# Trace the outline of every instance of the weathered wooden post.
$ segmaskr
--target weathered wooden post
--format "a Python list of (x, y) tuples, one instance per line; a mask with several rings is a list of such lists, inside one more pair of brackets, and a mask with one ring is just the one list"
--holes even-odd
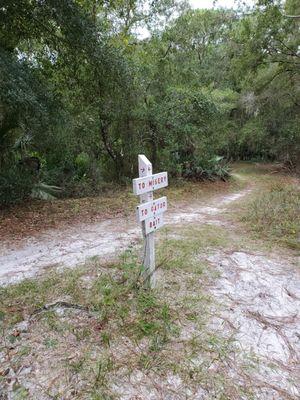
[(167, 171), (152, 175), (152, 163), (143, 155), (138, 155), (139, 178), (133, 180), (133, 193), (140, 196), (140, 204), (137, 208), (137, 220), (142, 223), (142, 228), (144, 239), (143, 277), (145, 281), (153, 289), (156, 285), (155, 262), (155, 243), (154, 234), (155, 230), (163, 226), (163, 213), (167, 208), (167, 197), (162, 197), (156, 200), (153, 200), (153, 190), (168, 186), (168, 180)]

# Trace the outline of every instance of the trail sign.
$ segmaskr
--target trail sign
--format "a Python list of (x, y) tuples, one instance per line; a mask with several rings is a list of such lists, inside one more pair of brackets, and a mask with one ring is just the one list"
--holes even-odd
[(156, 174), (140, 178), (137, 178), (133, 180), (133, 190), (134, 194), (138, 195), (146, 193), (155, 190), (168, 186), (168, 179), (167, 172), (164, 172)]
[(150, 284), (151, 288), (155, 287), (156, 283), (155, 268), (155, 253), (154, 232), (158, 229), (163, 226), (163, 214), (167, 209), (167, 199), (165, 196), (155, 200), (153, 200), (153, 191), (164, 187), (168, 186), (168, 176), (167, 172), (152, 174), (152, 163), (143, 155), (139, 155), (138, 158), (139, 174), (139, 178), (133, 180), (133, 193), (140, 196), (140, 204), (137, 208), (137, 220), (142, 223), (142, 229), (145, 240), (145, 248), (143, 264), (143, 273), (145, 281)]
[(167, 199), (165, 196), (158, 199), (145, 203), (140, 204), (137, 208), (137, 222), (141, 222), (149, 218), (154, 217), (166, 211), (167, 209)]
[(162, 227), (164, 223), (163, 218), (163, 214), (161, 214), (161, 215), (149, 218), (146, 220), (145, 221), (145, 229), (146, 235)]

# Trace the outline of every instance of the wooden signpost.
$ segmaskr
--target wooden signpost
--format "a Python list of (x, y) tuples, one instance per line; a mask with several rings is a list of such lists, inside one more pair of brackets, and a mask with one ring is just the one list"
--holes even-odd
[(154, 288), (156, 284), (155, 267), (155, 249), (154, 232), (163, 226), (163, 214), (167, 209), (167, 200), (166, 196), (153, 200), (153, 191), (164, 187), (168, 186), (168, 177), (167, 172), (152, 174), (152, 163), (143, 155), (138, 155), (139, 178), (133, 179), (133, 193), (140, 196), (140, 205), (137, 206), (137, 220), (142, 223), (142, 230), (145, 241), (145, 245), (143, 266), (144, 270), (143, 272), (145, 281), (150, 284), (150, 288)]

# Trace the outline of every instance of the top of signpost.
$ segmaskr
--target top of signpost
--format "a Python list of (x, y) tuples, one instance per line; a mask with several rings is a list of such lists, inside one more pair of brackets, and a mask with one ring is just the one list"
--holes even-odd
[(149, 175), (152, 175), (152, 164), (147, 158), (145, 155), (138, 155), (139, 176), (140, 177), (145, 177)]

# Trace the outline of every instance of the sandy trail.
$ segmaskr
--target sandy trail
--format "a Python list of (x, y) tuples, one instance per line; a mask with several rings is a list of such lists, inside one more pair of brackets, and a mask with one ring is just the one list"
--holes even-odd
[[(97, 223), (79, 224), (60, 230), (48, 230), (37, 238), (24, 239), (21, 244), (16, 247), (8, 243), (0, 243), (0, 285), (16, 282), (33, 276), (50, 266), (59, 265), (70, 267), (83, 263), (87, 258), (98, 256), (106, 260), (116, 257), (116, 255), (141, 239), (141, 231), (132, 214), (129, 218), (116, 218)], [(183, 223), (192, 221), (197, 222), (219, 223), (214, 217), (222, 212), (227, 205), (247, 194), (249, 190), (244, 190), (237, 193), (216, 197), (210, 201), (210, 206), (195, 203), (188, 206), (182, 212), (181, 207), (174, 208), (167, 212), (166, 224)]]
[[(238, 349), (233, 355), (231, 368), (232, 376), (237, 376), (239, 381), (247, 381), (259, 399), (293, 399), (300, 398), (299, 378), (300, 374), (300, 285), (299, 260), (292, 256), (283, 253), (279, 255), (237, 251), (229, 253), (220, 249), (207, 255), (207, 259), (219, 273), (219, 278), (215, 279), (209, 290), (216, 301), (212, 312), (211, 329), (228, 338), (234, 339)], [(114, 258), (121, 251), (138, 242), (141, 238), (141, 231), (132, 214), (128, 219), (117, 218), (97, 223), (72, 226), (60, 231), (50, 230), (46, 232), (37, 239), (26, 239), (16, 248), (8, 244), (0, 244), (0, 284), (6, 284), (39, 274), (49, 266), (54, 265), (74, 266), (85, 261), (89, 257), (98, 256), (104, 259)], [(167, 225), (190, 223), (205, 223), (225, 226), (234, 230), (221, 215), (229, 211), (228, 206), (250, 193), (251, 189), (247, 188), (236, 193), (211, 198), (209, 204), (197, 203), (175, 206), (169, 210), (165, 219)], [(242, 366), (251, 363), (247, 373)]]
[(212, 255), (207, 259), (220, 271), (220, 277), (211, 289), (212, 294), (219, 301), (214, 313), (211, 327), (227, 337), (233, 337), (240, 351), (240, 363), (243, 364), (243, 357), (247, 354), (248, 359), (253, 359), (255, 367), (248, 376), (252, 387), (256, 387), (261, 399), (293, 399), (300, 398), (300, 387), (299, 383), (300, 369), (300, 283), (299, 265), (295, 265), (297, 260), (287, 257), (267, 257), (261, 254), (251, 254), (239, 251), (226, 254), (220, 251)]

